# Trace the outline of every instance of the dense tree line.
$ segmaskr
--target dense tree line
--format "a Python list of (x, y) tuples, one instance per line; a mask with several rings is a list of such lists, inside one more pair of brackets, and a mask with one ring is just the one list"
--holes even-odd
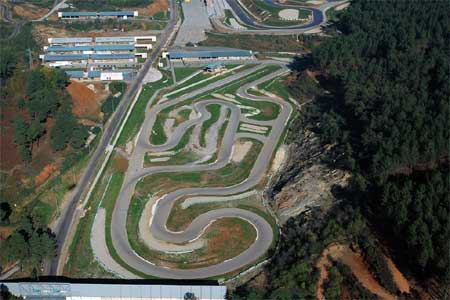
[(390, 225), (384, 229), (394, 237), (399, 249), (403, 249), (402, 254), (408, 261), (410, 266), (419, 273), (425, 275), (432, 274), (437, 271), (444, 278), (450, 277), (449, 266), (450, 243), (449, 245), (450, 229), (449, 186), (449, 169), (424, 172), (416, 172), (411, 176), (400, 175), (393, 178), (383, 186), (381, 199), (377, 213)]
[[(331, 166), (345, 168), (353, 173), (353, 181), (341, 197), (344, 201), (327, 214), (313, 215), (308, 221), (303, 215), (290, 220), (284, 226), (279, 250), (264, 271), (268, 278), (264, 288), (251, 282), (238, 288), (232, 296), (236, 299), (312, 299), (316, 297), (314, 288), (317, 280), (317, 271), (313, 265), (328, 243), (336, 241), (357, 244), (369, 268), (377, 280), (393, 294), (398, 293), (378, 239), (374, 237), (373, 229), (377, 229), (377, 236), (382, 237), (402, 264), (423, 278), (435, 278), (446, 284), (450, 276), (449, 259), (450, 222), (448, 197), (450, 193), (449, 182), (449, 80), (450, 11), (449, 3), (444, 1), (430, 2), (384, 1), (381, 6), (379, 2), (354, 0), (335, 25), (339, 34), (320, 43), (309, 58), (296, 61), (292, 67), (297, 70), (298, 81), (289, 83), (290, 90), (302, 104), (309, 99), (315, 100), (305, 105), (301, 116), (291, 127), (291, 142), (302, 142), (305, 128), (316, 132), (323, 143), (333, 148), (326, 160)], [(362, 288), (346, 266), (336, 261), (330, 270), (330, 276), (324, 285), (326, 298), (339, 298), (344, 286), (353, 299), (374, 299), (373, 295)], [(413, 289), (411, 298), (420, 298)], [(319, 79), (320, 87), (315, 84), (313, 78)]]
[(3, 86), (6, 81), (13, 73), (16, 68), (20, 65), (29, 65), (30, 61), (29, 60), (31, 56), (29, 51), (35, 52), (38, 48), (38, 47), (36, 42), (32, 35), (32, 24), (24, 24), (17, 35), (11, 38), (8, 36), (3, 36), (3, 30), (0, 30), (0, 86)]
[[(350, 199), (356, 199), (376, 227), (391, 240), (400, 257), (408, 257), (410, 267), (420, 276), (447, 279), (450, 275), (449, 248), (447, 242), (450, 238), (448, 196), (450, 191), (448, 178), (443, 175), (448, 173), (450, 128), (449, 116), (450, 68), (449, 46), (450, 42), (450, 8), (448, 2), (421, 2), (387, 1), (382, 4), (368, 1), (353, 1), (347, 13), (342, 14), (337, 26), (343, 34), (324, 42), (312, 53), (312, 68), (323, 75), (318, 77), (323, 88), (329, 92), (320, 94), (314, 102), (308, 105), (301, 125), (317, 131), (323, 142), (334, 145), (334, 152), (328, 162), (352, 171), (354, 177)], [(387, 226), (376, 226), (387, 222), (391, 225), (392, 230), (385, 230)], [(290, 88), (294, 93), (300, 89)], [(301, 75), (297, 83), (301, 84)]]
[(333, 99), (317, 106), (321, 113), (321, 132), (324, 139), (331, 142), (336, 142), (343, 155), (341, 161), (349, 168), (363, 175), (361, 179), (362, 186), (366, 178), (375, 179), (382, 183), (390, 175), (409, 167), (413, 167), (421, 163), (433, 163), (448, 154), (449, 129), (448, 125), (450, 88), (448, 83), (450, 59), (448, 55), (450, 39), (450, 10), (447, 2), (421, 2), (387, 1), (382, 5), (369, 1), (355, 1), (349, 9), (348, 13), (343, 15), (339, 27), (344, 34), (337, 38), (324, 42), (312, 55), (318, 69), (326, 73), (327, 79), (335, 82), (335, 94)]
[(33, 270), (35, 274), (40, 273), (41, 265), (45, 259), (52, 258), (56, 252), (56, 243), (54, 235), (51, 232), (40, 220), (38, 216), (29, 215), (23, 218), (22, 218), (15, 230), (5, 241), (0, 241), (0, 267), (19, 261), (21, 267)]
[(26, 77), (26, 97), (19, 100), (18, 108), (25, 112), (25, 116), (20, 115), (14, 120), (15, 130), (15, 142), (19, 147), (19, 152), (23, 161), (30, 161), (32, 148), (46, 132), (45, 124), (50, 117), (56, 119), (50, 133), (52, 146), (55, 151), (59, 151), (65, 148), (70, 144), (73, 148), (78, 149), (82, 147), (88, 135), (87, 128), (79, 123), (72, 113), (72, 100), (65, 90), (65, 88), (68, 83), (68, 76), (63, 70), (57, 69), (48, 69), (43, 68), (30, 71)]

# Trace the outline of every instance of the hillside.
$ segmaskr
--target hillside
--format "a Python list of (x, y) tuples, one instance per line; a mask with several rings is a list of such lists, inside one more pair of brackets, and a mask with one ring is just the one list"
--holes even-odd
[[(340, 16), (340, 21), (335, 25), (339, 34), (322, 42), (313, 52), (311, 56), (300, 59), (293, 65), (297, 79), (288, 83), (292, 96), (302, 105), (300, 116), (292, 126), (288, 137), (290, 157), (273, 188), (273, 205), (279, 208), (281, 194), (285, 204), (280, 213), (292, 216), (282, 227), (282, 241), (273, 259), (258, 276), (236, 289), (231, 299), (296, 299), (373, 299), (375, 294), (383, 298), (390, 294), (405, 299), (445, 298), (449, 291), (445, 289), (450, 273), (448, 240), (450, 240), (448, 198), (450, 189), (448, 180), (449, 164), (448, 142), (449, 138), (449, 69), (448, 46), (450, 42), (450, 13), (447, 2), (388, 2), (352, 1), (350, 8)], [(319, 170), (315, 182), (335, 182), (331, 186), (323, 185), (322, 197), (305, 204), (316, 196), (304, 186), (311, 182), (311, 170)], [(333, 243), (352, 249), (345, 255), (331, 255), (331, 261), (316, 264)], [(348, 184), (341, 184), (339, 172), (348, 172), (351, 178)], [(409, 289), (405, 288), (405, 279), (408, 283)]]

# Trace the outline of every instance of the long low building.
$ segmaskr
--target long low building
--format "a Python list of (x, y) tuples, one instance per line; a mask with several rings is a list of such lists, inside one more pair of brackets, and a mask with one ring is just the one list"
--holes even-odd
[[(69, 74), (72, 78), (90, 79), (94, 78), (102, 80), (118, 80), (117, 72), (109, 73), (103, 71), (119, 71), (124, 68), (131, 69), (136, 69), (147, 58), (148, 52), (156, 41), (156, 36), (115, 36), (111, 37), (57, 37), (48, 39), (49, 45), (43, 47), (44, 53), (40, 55), (43, 64), (52, 68), (62, 68), (73, 72)], [(98, 74), (111, 74), (107, 76), (97, 76), (93, 77), (88, 75), (88, 71), (95, 71), (97, 70), (102, 72)], [(130, 77), (125, 71), (121, 76), (125, 79)]]
[(151, 284), (109, 284), (65, 283), (43, 282), (5, 282), (0, 284), (6, 286), (10, 293), (18, 297), (34, 300), (122, 300), (184, 300), (188, 299), (205, 300), (224, 300), (226, 296), (226, 286), (202, 285), (173, 285)]
[(167, 52), (163, 53), (163, 58), (168, 58), (172, 62), (181, 62), (185, 63), (196, 62), (227, 61), (246, 60), (251, 60), (255, 58), (253, 53), (251, 50), (247, 50), (228, 48), (202, 47), (188, 47), (184, 48), (176, 48), (172, 49)]
[(58, 12), (58, 16), (60, 19), (69, 20), (92, 19), (105, 19), (109, 18), (128, 19), (133, 18), (138, 16), (138, 11), (114, 11), (92, 12), (83, 12), (79, 11), (77, 12)]

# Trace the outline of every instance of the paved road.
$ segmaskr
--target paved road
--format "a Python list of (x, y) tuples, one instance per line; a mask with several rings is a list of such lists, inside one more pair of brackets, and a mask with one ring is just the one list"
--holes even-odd
[(81, 215), (81, 209), (76, 208), (82, 200), (83, 193), (88, 190), (90, 185), (96, 174), (97, 168), (101, 163), (104, 154), (123, 118), (138, 89), (139, 89), (146, 74), (159, 55), (161, 51), (166, 45), (168, 41), (175, 29), (179, 18), (179, 10), (175, 0), (170, 0), (171, 18), (165, 29), (160, 35), (160, 39), (157, 45), (138, 74), (125, 93), (115, 112), (107, 123), (100, 141), (69, 200), (67, 205), (62, 211), (57, 223), (53, 229), (56, 235), (57, 241), (57, 255), (52, 261), (50, 265), (46, 264), (46, 274), (51, 275), (58, 275), (60, 265), (65, 263), (65, 259), (63, 251), (69, 241), (66, 240), (75, 219)]
[[(165, 108), (191, 98), (202, 93), (243, 77), (264, 67), (260, 65), (253, 68), (231, 76), (170, 101), (157, 104), (151, 107), (149, 103), (146, 109), (146, 116), (135, 148), (129, 160), (129, 166), (112, 216), (111, 229), (112, 242), (117, 253), (129, 266), (146, 274), (166, 278), (182, 278), (186, 279), (210, 277), (230, 272), (242, 267), (262, 256), (269, 248), (273, 239), (272, 227), (261, 217), (249, 211), (235, 208), (227, 208), (210, 211), (199, 216), (182, 232), (170, 232), (165, 225), (173, 204), (180, 196), (217, 195), (225, 196), (244, 192), (254, 187), (263, 178), (271, 160), (272, 155), (292, 111), (292, 105), (278, 98), (260, 97), (247, 94), (246, 90), (252, 86), (279, 76), (288, 71), (285, 67), (260, 79), (245, 85), (239, 89), (238, 95), (254, 101), (268, 101), (278, 104), (281, 108), (278, 116), (275, 120), (267, 121), (259, 121), (247, 118), (240, 113), (240, 109), (232, 103), (214, 99), (203, 100), (195, 104), (196, 108), (200, 113), (200, 117), (181, 123), (179, 131), (175, 130), (164, 145), (154, 146), (149, 143), (149, 137), (158, 113)], [(249, 248), (236, 257), (212, 266), (187, 270), (166, 268), (157, 266), (143, 259), (134, 252), (129, 243), (126, 230), (127, 211), (137, 183), (141, 178), (160, 172), (168, 172), (212, 170), (216, 170), (226, 165), (229, 160), (233, 144), (240, 138), (250, 138), (257, 139), (264, 143), (247, 180), (229, 187), (201, 188), (190, 188), (177, 190), (162, 197), (153, 209), (153, 215), (150, 226), (145, 229), (149, 232), (140, 232), (140, 234), (151, 234), (156, 238), (166, 242), (177, 243), (188, 242), (198, 238), (209, 224), (216, 219), (227, 217), (239, 217), (251, 223), (257, 230), (257, 239)], [(205, 107), (212, 102), (231, 108), (231, 114), (226, 131), (223, 138), (217, 161), (211, 164), (197, 165), (193, 163), (179, 166), (164, 166), (143, 168), (143, 161), (146, 151), (164, 151), (170, 149), (179, 142), (183, 134), (189, 126), (200, 125), (208, 116)], [(257, 125), (268, 125), (273, 127), (268, 137), (251, 133), (237, 133), (238, 126), (241, 121)], [(101, 262), (107, 264), (106, 260)]]
[(49, 12), (40, 18), (33, 20), (33, 22), (37, 22), (42, 21), (46, 19), (55, 12), (57, 11), (65, 5), (66, 0), (62, 0), (61, 2), (57, 3), (57, 0), (55, 0), (55, 4)]
[[(322, 25), (326, 22), (326, 12), (329, 8), (337, 6), (348, 1), (347, 0), (339, 1), (329, 1), (317, 8), (313, 8), (309, 6), (295, 5), (287, 5), (275, 3), (273, 0), (264, 0), (268, 5), (279, 8), (284, 8), (303, 9), (311, 11), (313, 17), (311, 22), (299, 25), (285, 26), (275, 26), (263, 25), (255, 22), (239, 4), (237, 0), (226, 0), (228, 4), (239, 21), (250, 28), (246, 30), (232, 30), (238, 33), (246, 34), (244, 33), (283, 34), (301, 33), (318, 27)], [(215, 25), (224, 29), (225, 25), (216, 20), (212, 20)], [(228, 30), (233, 28), (226, 26)]]

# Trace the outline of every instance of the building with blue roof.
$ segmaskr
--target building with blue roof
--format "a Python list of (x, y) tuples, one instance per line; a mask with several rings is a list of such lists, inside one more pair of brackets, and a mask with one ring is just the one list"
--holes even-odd
[(114, 11), (92, 12), (86, 12), (79, 11), (75, 12), (58, 12), (58, 17), (61, 19), (66, 20), (89, 19), (115, 18), (122, 19), (126, 19), (133, 18), (138, 16), (138, 12), (136, 11)]
[(53, 61), (80, 61), (87, 60), (89, 57), (89, 55), (85, 54), (80, 54), (60, 55), (52, 55), (48, 54), (50, 55), (45, 55), (43, 56), (43, 60), (44, 62)]
[(91, 57), (91, 59), (96, 60), (112, 60), (121, 59), (119, 60), (128, 59), (134, 59), (136, 55), (132, 54), (92, 54)]
[(245, 50), (229, 48), (198, 47), (193, 48), (188, 48), (172, 49), (166, 54), (169, 60), (176, 62), (176, 61), (187, 62), (199, 62), (203, 61), (207, 62), (220, 61), (228, 61), (241, 60), (254, 59), (253, 53), (249, 50)]
[[(44, 65), (51, 68), (60, 68), (65, 69), (70, 77), (74, 79), (86, 79), (119, 80), (115, 78), (121, 78), (125, 80), (132, 77), (137, 67), (140, 67), (141, 59), (146, 59), (148, 50), (151, 49), (151, 43), (156, 41), (156, 36), (110, 36), (93, 38), (87, 37), (67, 37), (48, 38), (49, 45), (44, 47), (44, 53), (40, 57)], [(136, 48), (146, 47), (147, 51), (136, 51)], [(132, 71), (127, 73), (123, 71), (124, 67)], [(78, 70), (82, 69), (86, 71), (74, 71), (74, 69)], [(94, 70), (89, 72), (85, 70)]]

